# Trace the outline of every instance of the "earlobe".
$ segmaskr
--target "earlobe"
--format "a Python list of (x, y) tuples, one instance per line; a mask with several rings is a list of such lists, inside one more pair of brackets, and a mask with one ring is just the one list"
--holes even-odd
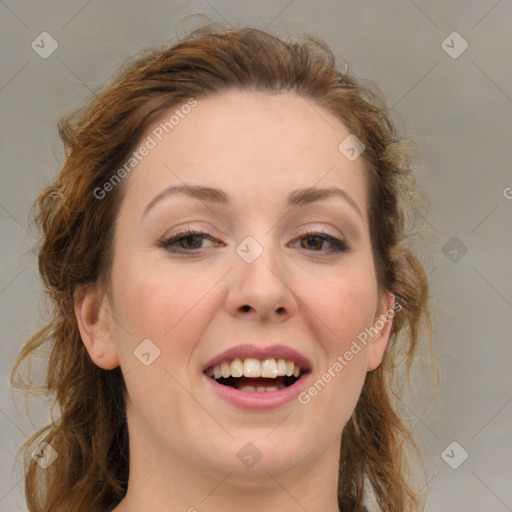
[(378, 311), (374, 321), (372, 332), (375, 333), (370, 340), (367, 360), (367, 371), (372, 371), (378, 368), (382, 362), (386, 350), (389, 342), (394, 315), (396, 311), (395, 297), (392, 292), (385, 290), (382, 294)]
[(113, 369), (119, 366), (119, 360), (113, 336), (113, 324), (111, 320), (110, 307), (107, 295), (96, 286), (92, 285), (78, 285), (73, 293), (74, 309), (76, 319), (82, 341), (92, 360), (97, 366), (107, 370)]

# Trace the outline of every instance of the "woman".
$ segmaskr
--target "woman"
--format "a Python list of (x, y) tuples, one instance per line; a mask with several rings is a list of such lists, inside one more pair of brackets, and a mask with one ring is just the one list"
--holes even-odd
[(198, 510), (362, 511), (371, 499), (385, 512), (419, 510), (422, 499), (409, 484), (404, 447), (413, 441), (397, 410), (391, 384), (405, 355), (408, 370), (421, 344), (429, 347), (428, 283), (422, 265), (403, 243), (410, 203), (415, 197), (414, 179), (382, 98), (349, 74), (336, 71), (332, 51), (314, 38), (291, 44), (261, 30), (245, 28), (222, 30), (211, 26), (195, 32), (169, 49), (155, 50), (128, 66), (88, 105), (59, 124), (68, 157), (57, 179), (38, 197), (35, 217), (44, 239), (39, 258), (40, 271), (54, 308), (48, 324), (30, 339), (17, 360), (14, 373), (40, 349), (51, 346), (45, 389), (57, 401), (54, 421), (27, 442), (26, 496), (30, 511), (111, 511), (118, 512)]

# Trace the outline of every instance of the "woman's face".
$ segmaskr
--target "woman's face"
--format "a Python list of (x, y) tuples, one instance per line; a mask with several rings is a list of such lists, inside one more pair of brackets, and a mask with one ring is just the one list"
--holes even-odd
[[(337, 148), (350, 133), (343, 124), (325, 109), (292, 94), (271, 95), (231, 92), (199, 100), (193, 108), (183, 109), (166, 134), (161, 125), (173, 113), (166, 113), (144, 136), (139, 145), (156, 146), (139, 153), (140, 161), (121, 185), (125, 193), (116, 223), (114, 260), (110, 295), (104, 299), (106, 330), (96, 346), (110, 347), (96, 363), (107, 368), (120, 365), (127, 385), (127, 410), (133, 454), (161, 469), (177, 462), (209, 474), (212, 470), (241, 475), (276, 474), (320, 464), (337, 466), (341, 431), (356, 405), (367, 371), (379, 366), (388, 339), (390, 323), (363, 344), (361, 333), (366, 332), (390, 306), (390, 295), (378, 291), (368, 226), (366, 185), (362, 156), (351, 161)], [(302, 192), (306, 189), (340, 189), (340, 194), (322, 195)], [(183, 186), (209, 188), (204, 192), (184, 193)], [(200, 233), (171, 240), (184, 230)], [(298, 372), (302, 375), (297, 381), (282, 374)], [(216, 382), (221, 374), (232, 377)]]

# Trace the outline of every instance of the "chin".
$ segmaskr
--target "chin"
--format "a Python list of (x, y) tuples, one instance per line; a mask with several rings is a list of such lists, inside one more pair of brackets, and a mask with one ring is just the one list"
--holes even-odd
[(282, 428), (279, 433), (280, 426), (272, 433), (272, 428), (258, 429), (235, 429), (231, 430), (234, 439), (220, 441), (210, 437), (211, 445), (204, 448), (210, 456), (206, 462), (210, 466), (218, 471), (226, 474), (231, 473), (243, 479), (248, 476), (252, 478), (257, 476), (268, 477), (268, 473), (275, 475), (287, 473), (302, 463), (306, 463), (314, 446), (307, 446), (314, 436), (307, 436), (301, 439), (295, 429), (295, 436), (290, 428)]

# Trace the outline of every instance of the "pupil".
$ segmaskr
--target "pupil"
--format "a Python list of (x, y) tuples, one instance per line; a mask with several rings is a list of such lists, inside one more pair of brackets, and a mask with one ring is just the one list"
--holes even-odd
[(310, 242), (316, 240), (318, 242), (318, 237), (308, 237), (307, 240), (307, 245), (310, 247), (317, 247), (318, 245), (318, 243), (315, 246), (315, 243), (310, 244)]
[[(183, 239), (184, 240), (185, 240), (187, 246), (188, 246), (191, 239), (192, 239), (192, 243), (190, 245), (194, 246), (198, 243), (196, 242), (195, 244), (193, 240), (200, 237), (196, 235), (190, 235)], [(196, 248), (195, 246), (194, 248)]]

